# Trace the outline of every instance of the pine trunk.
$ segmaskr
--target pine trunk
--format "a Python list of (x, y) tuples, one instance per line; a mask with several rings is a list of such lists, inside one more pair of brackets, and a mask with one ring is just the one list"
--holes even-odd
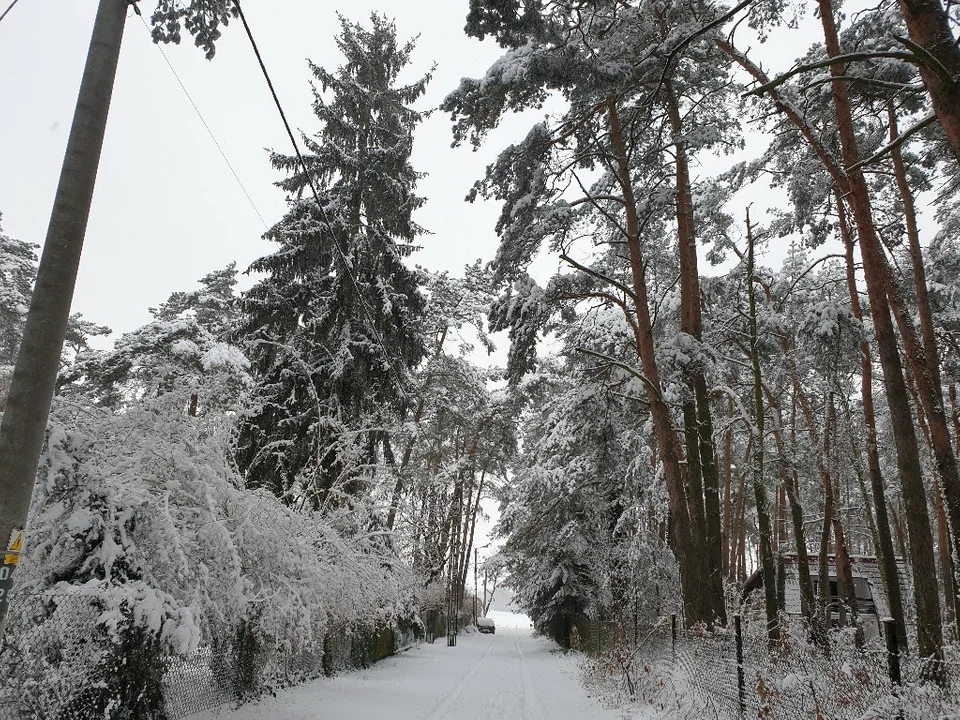
[(754, 290), (754, 242), (748, 211), (746, 220), (748, 245), (747, 274), (747, 286), (749, 315), (750, 355), (753, 377), (754, 413), (754, 440), (753, 485), (759, 533), (759, 554), (763, 581), (768, 641), (771, 646), (779, 640), (780, 634), (776, 579), (776, 567), (772, 547), (772, 530), (768, 507), (768, 497), (764, 474), (765, 442), (765, 412), (760, 361), (756, 300)]
[(826, 647), (826, 638), (814, 595), (810, 569), (810, 561), (807, 549), (803, 510), (796, 485), (796, 473), (792, 477), (786, 463), (786, 446), (784, 440), (779, 408), (772, 401), (771, 394), (767, 393), (768, 402), (773, 410), (774, 424), (773, 434), (780, 460), (778, 466), (782, 490), (787, 499), (794, 536), (794, 544), (797, 555), (797, 570), (802, 612), (815, 642), (822, 647)]
[[(687, 444), (688, 478), (690, 484), (691, 520), (698, 521), (702, 516), (704, 533), (701, 543), (703, 553), (705, 593), (711, 616), (726, 626), (726, 608), (723, 600), (722, 571), (721, 512), (719, 484), (709, 393), (702, 364), (695, 362), (688, 379), (693, 399), (684, 405), (684, 419)], [(680, 331), (693, 337), (698, 345), (702, 339), (702, 314), (693, 201), (688, 161), (678, 100), (671, 81), (664, 81), (668, 117), (673, 135), (675, 154), (675, 191), (681, 300)]]
[[(885, 260), (874, 228), (869, 193), (861, 171), (857, 170), (848, 174), (848, 195), (859, 237), (864, 272), (880, 357), (897, 452), (897, 460), (906, 511), (912, 554), (919, 654), (928, 661), (925, 672), (930, 677), (943, 682), (943, 639), (931, 528), (919, 454), (910, 405), (886, 293), (887, 285), (884, 270)], [(853, 167), (860, 160), (852, 115), (843, 68), (833, 64), (829, 69), (833, 77), (832, 94), (845, 167)], [(841, 52), (830, 0), (818, 0), (828, 57), (838, 57)]]
[(685, 496), (687, 481), (683, 456), (674, 427), (670, 409), (662, 395), (649, 306), (642, 249), (640, 244), (637, 208), (624, 138), (615, 101), (611, 99), (607, 104), (610, 135), (616, 160), (617, 179), (624, 199), (626, 237), (635, 299), (634, 307), (636, 315), (635, 340), (644, 378), (654, 431), (658, 445), (667, 488), (672, 528), (672, 542), (680, 570), (685, 622), (690, 626), (700, 622), (712, 624), (711, 606), (706, 597), (701, 558), (694, 543), (689, 510)]
[[(930, 303), (913, 193), (909, 185), (900, 147), (896, 146), (891, 152), (897, 185), (904, 208), (904, 217), (912, 266), (918, 318), (925, 362), (921, 365), (917, 362), (910, 363), (924, 397), (922, 404), (927, 415), (941, 486), (937, 491), (941, 506), (940, 511), (949, 517), (947, 537), (952, 540), (940, 551), (950, 557), (950, 547), (960, 548), (960, 474), (947, 423), (944, 405), (939, 353)], [(950, 582), (944, 574), (944, 583), (948, 618), (953, 616), (960, 603), (956, 588), (960, 587), (951, 562)], [(891, 101), (888, 106), (891, 142), (899, 137), (896, 114)], [(896, 316), (901, 325), (909, 321), (902, 309)], [(908, 355), (918, 356), (919, 350), (908, 346)], [(916, 344), (915, 335), (910, 331), (904, 340), (912, 340)], [(952, 538), (948, 528), (951, 524), (954, 530)], [(938, 532), (941, 525), (938, 518)]]
[[(876, 519), (877, 555), (888, 603), (888, 608), (893, 619), (899, 647), (906, 650), (908, 645), (901, 587), (888, 514), (884, 481), (879, 455), (873, 393), (873, 370), (871, 350), (869, 343), (860, 343), (861, 363), (861, 396), (866, 434), (866, 447), (867, 467)], [(838, 221), (845, 247), (847, 284), (853, 316), (862, 322), (863, 316), (855, 275), (854, 245), (842, 199), (837, 193)]]
[(899, 4), (906, 25), (910, 40), (921, 48), (928, 57), (919, 67), (921, 76), (930, 96), (934, 111), (947, 137), (956, 160), (960, 164), (960, 85), (955, 81), (960, 74), (960, 50), (951, 30), (951, 22), (946, 10), (940, 0), (901, 0)]
[(725, 434), (724, 449), (724, 488), (723, 511), (722, 545), (721, 549), (722, 555), (724, 577), (729, 577), (730, 559), (731, 521), (731, 495), (732, 473), (733, 439), (732, 421), (733, 415), (733, 401), (728, 399), (727, 414), (728, 427)]
[(836, 425), (836, 412), (833, 392), (828, 392), (827, 425), (825, 429), (825, 438), (829, 441), (825, 451), (827, 475), (830, 480), (830, 491), (833, 495), (832, 502), (833, 509), (832, 520), (835, 549), (835, 560), (838, 585), (838, 598), (841, 604), (840, 609), (841, 625), (847, 624), (846, 609), (850, 611), (849, 624), (857, 628), (856, 639), (858, 647), (863, 644), (863, 636), (858, 624), (858, 610), (848, 546), (839, 512), (841, 506), (839, 488), (835, 475), (834, 451), (830, 449), (834, 444), (832, 440)]

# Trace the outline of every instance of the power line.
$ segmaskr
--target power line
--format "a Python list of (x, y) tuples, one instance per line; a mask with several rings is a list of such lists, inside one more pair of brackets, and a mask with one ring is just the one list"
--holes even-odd
[(7, 8), (0, 16), (0, 21), (2, 21), (17, 3), (20, 0), (12, 0), (11, 4)]
[(334, 228), (321, 201), (311, 172), (306, 164), (281, 104), (249, 25), (242, 10), (239, 0), (232, 0), (250, 42), (294, 150), (311, 190), (321, 215), (321, 220), (330, 233), (334, 245), (344, 264), (344, 268), (354, 287), (363, 313), (388, 365), (398, 381), (398, 388), (402, 396), (406, 397), (407, 393), (403, 386), (403, 380), (385, 346), (381, 336), (375, 325), (372, 314), (360, 290), (359, 284), (351, 269), (349, 260), (341, 247)]
[[(209, 135), (251, 206), (265, 228), (270, 229), (251, 196), (245, 187), (238, 174), (194, 101), (164, 50), (159, 44), (153, 43), (159, 51)], [(150, 29), (143, 17), (137, 12), (145, 28), (149, 31)]]

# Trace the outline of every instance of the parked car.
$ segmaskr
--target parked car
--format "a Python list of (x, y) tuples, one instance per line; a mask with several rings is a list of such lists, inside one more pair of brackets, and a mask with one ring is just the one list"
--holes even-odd
[(479, 633), (484, 633), (495, 634), (495, 623), (493, 619), (488, 617), (478, 617), (476, 623)]

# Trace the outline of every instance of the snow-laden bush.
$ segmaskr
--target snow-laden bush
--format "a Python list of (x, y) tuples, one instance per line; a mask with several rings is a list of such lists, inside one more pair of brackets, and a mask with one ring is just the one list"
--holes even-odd
[[(319, 670), (328, 628), (379, 628), (413, 612), (408, 576), (394, 559), (379, 555), (375, 543), (356, 535), (344, 537), (327, 518), (292, 510), (267, 492), (248, 492), (228, 460), (229, 424), (221, 417), (185, 417), (182, 410), (186, 398), (173, 394), (138, 403), (122, 414), (60, 405), (55, 412), (39, 473), (28, 529), (26, 554), (16, 580), (18, 597), (39, 596), (50, 599), (79, 593), (97, 608), (94, 632), (118, 652), (127, 652), (132, 638), (139, 638), (140, 650), (153, 656), (190, 653), (206, 641), (218, 656), (232, 657), (240, 694), (246, 695), (289, 678), (289, 658), (308, 659)], [(103, 652), (89, 662), (112, 663)]]

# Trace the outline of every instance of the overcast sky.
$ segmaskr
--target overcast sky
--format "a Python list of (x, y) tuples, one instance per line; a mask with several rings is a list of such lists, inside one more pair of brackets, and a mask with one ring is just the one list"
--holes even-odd
[[(265, 229), (142, 22), (130, 12), (73, 309), (122, 333), (149, 320), (148, 308), (165, 300), (172, 291), (192, 289), (200, 277), (235, 260), (241, 270), (274, 247), (260, 238)], [(21, 0), (0, 25), (0, 209), (5, 234), (42, 246), (96, 8), (96, 0)], [(411, 65), (421, 73), (438, 64), (422, 108), (434, 107), (466, 76), (481, 76), (501, 51), (492, 41), (481, 43), (463, 34), (469, 0), (410, 0), (406, 2), (306, 0), (248, 0), (243, 6), (293, 127), (312, 134), (319, 126), (312, 113), (307, 58), (331, 70), (342, 62), (335, 42), (338, 9), (350, 19), (364, 21), (376, 8), (395, 18), (401, 39), (421, 35)], [(269, 165), (265, 147), (290, 152), (288, 141), (241, 25), (226, 27), (212, 63), (191, 43), (163, 48), (267, 224), (276, 222), (285, 210), (283, 193), (271, 184), (280, 177)], [(451, 149), (450, 120), (438, 111), (417, 133), (413, 164), (427, 174), (418, 191), (429, 200), (417, 218), (430, 232), (414, 261), (433, 270), (447, 269), (456, 275), (475, 258), (491, 259), (495, 250), (495, 205), (468, 205), (462, 199), (499, 149), (520, 138), (542, 113), (530, 111), (522, 118), (509, 120), (477, 154), (467, 148)], [(769, 65), (786, 68), (806, 44), (795, 32), (754, 52)], [(144, 15), (153, 10), (155, 0), (141, 0)]]
[[(148, 307), (158, 305), (173, 291), (191, 289), (203, 275), (236, 259), (241, 269), (274, 247), (260, 238), (265, 229), (140, 19), (130, 12), (73, 308), (121, 333), (148, 321)], [(96, 0), (21, 0), (0, 25), (0, 208), (4, 233), (24, 241), (43, 244), (96, 7)], [(292, 125), (311, 134), (319, 128), (313, 115), (306, 58), (332, 70), (343, 60), (333, 40), (339, 29), (336, 11), (362, 22), (376, 9), (395, 16), (400, 38), (421, 35), (411, 65), (421, 73), (438, 64), (422, 108), (435, 107), (464, 77), (481, 75), (500, 52), (492, 42), (480, 43), (462, 34), (469, 1), (387, 3), (355, 0), (349, 3), (320, 0), (250, 0), (243, 6)], [(290, 152), (288, 140), (241, 26), (231, 23), (219, 43), (216, 58), (209, 63), (191, 43), (163, 48), (267, 224), (275, 223), (284, 213), (284, 195), (271, 184), (280, 177), (269, 165), (265, 147)], [(455, 274), (476, 258), (490, 259), (496, 247), (494, 206), (471, 206), (462, 199), (498, 149), (525, 131), (536, 116), (516, 122), (494, 137), (486, 154), (451, 149), (450, 120), (436, 112), (417, 135), (413, 166), (430, 175), (420, 183), (419, 192), (430, 200), (417, 219), (434, 234), (424, 238), (416, 262), (431, 269), (448, 269)], [(156, 5), (151, 0), (140, 2), (145, 15)]]

